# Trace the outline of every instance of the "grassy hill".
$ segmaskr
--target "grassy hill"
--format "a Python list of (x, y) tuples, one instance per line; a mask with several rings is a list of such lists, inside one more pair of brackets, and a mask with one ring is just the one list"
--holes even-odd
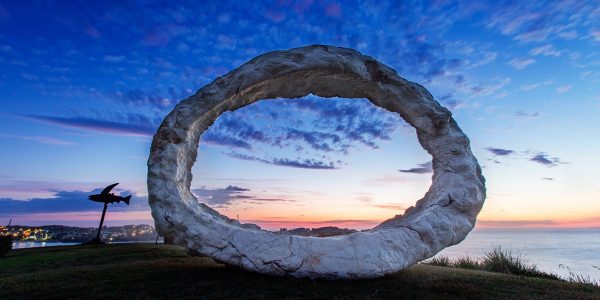
[(237, 268), (226, 266), (206, 257), (189, 257), (181, 247), (166, 245), (138, 244), (119, 244), (115, 245), (55, 247), (15, 250), (10, 252), (5, 259), (0, 259), (0, 299), (95, 298), (145, 299), (158, 298), (241, 298), (245, 299), (264, 298), (290, 299), (297, 298), (346, 299), (405, 298), (458, 299), (600, 299), (600, 288), (561, 281), (425, 265), (417, 265), (399, 273), (373, 280), (336, 281), (283, 278), (250, 273)]

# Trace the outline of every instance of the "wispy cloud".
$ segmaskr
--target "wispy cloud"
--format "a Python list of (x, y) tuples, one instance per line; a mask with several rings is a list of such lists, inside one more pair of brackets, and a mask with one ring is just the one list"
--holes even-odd
[(385, 186), (396, 185), (400, 183), (407, 182), (412, 182), (419, 179), (414, 178), (414, 176), (411, 176), (411, 178), (398, 174), (385, 174), (385, 175), (370, 179), (364, 180), (364, 184), (368, 186)]
[(514, 113), (514, 116), (518, 118), (519, 119), (537, 119), (540, 117), (540, 113), (537, 112), (533, 113), (527, 113), (523, 111), (519, 110)]
[(484, 149), (495, 155), (500, 156), (507, 156), (512, 154), (516, 152), (513, 150), (499, 148), (489, 147)]
[(171, 86), (164, 89), (159, 89), (155, 88), (151, 89), (134, 88), (130, 89), (123, 89), (115, 91), (109, 91), (101, 93), (102, 98), (108, 101), (121, 105), (126, 105), (132, 109), (149, 108), (163, 113), (170, 109), (179, 101), (186, 98), (193, 92), (188, 89), (177, 89)]
[(540, 227), (555, 226), (559, 224), (559, 223), (553, 220), (477, 220), (477, 227), (490, 227), (494, 228), (495, 227), (499, 228), (532, 227)]
[(560, 164), (568, 164), (557, 157), (550, 157), (547, 153), (543, 152), (539, 152), (523, 151), (518, 152), (514, 150), (499, 148), (489, 147), (484, 149), (493, 154), (496, 158), (490, 160), (498, 164), (502, 163), (501, 157), (509, 157), (513, 159), (518, 159), (520, 160), (525, 159), (538, 164), (550, 167), (558, 166)]
[(520, 89), (524, 91), (529, 91), (537, 88), (541, 86), (546, 86), (550, 85), (554, 83), (554, 80), (550, 79), (542, 82), (540, 82), (525, 84), (521, 85)]
[(536, 62), (536, 60), (532, 58), (517, 58), (519, 59), (514, 59), (509, 62), (508, 64), (516, 70), (520, 70), (524, 69), (530, 65)]
[(432, 163), (430, 160), (429, 162), (418, 164), (418, 166), (413, 168), (401, 170), (398, 171), (400, 172), (406, 173), (423, 174), (431, 173), (433, 172)]
[(125, 58), (124, 56), (114, 55), (107, 55), (102, 59), (106, 62), (108, 62), (115, 63), (123, 61)]
[(560, 94), (565, 93), (572, 89), (573, 85), (563, 85), (565, 86), (561, 86), (556, 89), (556, 92)]
[(72, 145), (76, 143), (57, 138), (45, 136), (39, 136), (19, 135), (15, 135), (0, 133), (0, 138), (15, 139), (34, 142), (43, 144), (56, 145), (62, 145), (60, 146), (68, 145)]
[(125, 135), (148, 136), (152, 136), (156, 129), (148, 123), (139, 122), (139, 123), (118, 122), (82, 117), (59, 117), (51, 116), (29, 115), (24, 116), (24, 117), (53, 124), (58, 125), (100, 132)]
[[(54, 193), (53, 197), (45, 198), (36, 198), (25, 200), (18, 200), (10, 198), (0, 198), (0, 216), (7, 216), (23, 214), (42, 213), (74, 212), (91, 211), (101, 210), (102, 205), (97, 202), (92, 201), (87, 198), (88, 195), (99, 193), (102, 189), (95, 189), (87, 192), (81, 191), (58, 191)], [(139, 197), (134, 194), (129, 205), (111, 205), (111, 211), (145, 210), (149, 210), (146, 197)], [(130, 194), (130, 191), (121, 191), (121, 195)]]
[[(313, 169), (332, 169), (340, 167), (344, 162), (323, 157), (331, 155), (347, 155), (354, 149), (367, 148), (378, 149), (381, 142), (390, 141), (392, 135), (397, 128), (406, 124), (400, 117), (374, 106), (365, 99), (341, 100), (343, 99), (323, 100), (312, 96), (298, 99), (262, 101), (254, 105), (245, 107), (234, 112), (222, 115), (201, 137), (201, 143), (224, 147), (230, 152), (230, 156), (234, 158), (254, 161), (277, 166)], [(270, 155), (274, 152), (296, 154), (277, 158)]]
[(521, 90), (525, 91), (529, 91), (534, 89), (542, 85), (540, 84), (542, 83), (533, 83), (529, 84), (525, 84), (521, 86)]
[(336, 169), (340, 167), (334, 162), (326, 162), (313, 159), (305, 159), (295, 160), (284, 158), (282, 159), (275, 159), (271, 161), (271, 164), (279, 166), (283, 166), (296, 168), (315, 169)]
[(220, 135), (213, 132), (214, 131), (210, 131), (203, 134), (201, 138), (201, 143), (206, 143), (211, 145), (222, 146), (230, 148), (239, 148), (249, 150), (253, 147), (247, 142), (243, 140), (236, 137), (224, 135)]
[(198, 200), (214, 206), (218, 208), (226, 207), (233, 204), (241, 202), (251, 203), (268, 202), (297, 202), (296, 200), (272, 197), (268, 197), (249, 195), (250, 189), (230, 185), (225, 188), (218, 188), (214, 189), (204, 188), (198, 188), (190, 190), (199, 198)]
[(596, 41), (600, 41), (600, 30), (592, 30), (590, 33), (590, 37)]
[(589, 216), (589, 217), (566, 219), (558, 219), (518, 220), (492, 220), (478, 219), (476, 226), (478, 228), (577, 228), (596, 227), (600, 227), (600, 216)]
[(545, 166), (552, 167), (556, 166), (561, 163), (560, 159), (557, 157), (551, 157), (546, 154), (546, 153), (541, 152), (536, 154), (535, 154), (529, 159), (532, 161)]
[[(54, 198), (57, 192), (64, 191), (92, 191), (101, 186), (105, 186), (113, 182), (94, 182), (80, 181), (48, 180), (24, 178), (18, 178), (7, 176), (0, 176), (0, 198), (11, 198), (15, 200), (28, 200), (37, 198), (41, 199)], [(122, 182), (120, 186), (126, 187), (137, 195), (145, 195), (147, 192), (146, 183), (142, 181), (140, 182)], [(116, 190), (121, 190), (118, 186)]]
[(552, 56), (557, 57), (561, 55), (561, 52), (555, 49), (553, 45), (549, 44), (546, 45), (534, 48), (529, 51), (530, 54), (535, 56), (539, 55), (548, 56)]
[(403, 211), (407, 209), (407, 207), (406, 205), (396, 204), (371, 204), (370, 206), (374, 207), (388, 210)]
[(39, 80), (39, 76), (29, 73), (21, 73), (21, 77), (27, 80), (34, 81), (35, 81)]
[(491, 83), (479, 84), (475, 85), (459, 84), (457, 87), (458, 90), (464, 93), (468, 94), (472, 97), (479, 97), (491, 95), (495, 94), (497, 98), (498, 97), (503, 94), (502, 89), (511, 83), (512, 79), (508, 77), (503, 78), (497, 78)]
[(486, 27), (496, 30), (503, 34), (511, 37), (515, 40), (526, 43), (548, 41), (554, 39), (572, 40), (578, 36), (577, 30), (594, 29), (593, 22), (590, 22), (590, 16), (598, 16), (597, 6), (590, 2), (583, 1), (545, 2), (541, 1), (535, 2), (503, 2), (493, 6), (490, 11)]
[(198, 200), (202, 202), (219, 207), (226, 206), (240, 200), (244, 199), (253, 198), (243, 193), (249, 191), (249, 189), (242, 188), (235, 186), (230, 186), (224, 188), (214, 189), (202, 188), (192, 189), (191, 191), (199, 198)]
[(338, 169), (342, 162), (340, 161), (326, 161), (314, 159), (300, 159), (278, 158), (272, 158), (268, 159), (262, 158), (256, 156), (243, 154), (239, 153), (230, 152), (225, 154), (230, 157), (238, 159), (250, 161), (254, 161), (265, 164), (277, 166), (297, 168), (308, 169)]

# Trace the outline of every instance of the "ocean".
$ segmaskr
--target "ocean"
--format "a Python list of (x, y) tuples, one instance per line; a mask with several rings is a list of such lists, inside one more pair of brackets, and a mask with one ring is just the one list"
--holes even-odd
[(466, 255), (476, 258), (483, 256), (484, 252), (498, 246), (509, 250), (525, 259), (529, 263), (535, 265), (542, 271), (553, 273), (565, 278), (569, 278), (569, 270), (573, 273), (600, 282), (600, 228), (591, 228), (589, 229), (476, 229), (469, 234), (465, 240), (457, 245), (442, 250), (437, 256), (446, 256), (450, 258), (464, 257)]
[[(82, 243), (78, 242), (47, 242), (27, 241), (17, 241), (13, 243), (13, 249), (33, 248), (38, 247), (46, 247), (63, 246), (78, 245)], [(114, 244), (135, 243), (155, 243), (155, 241), (136, 241), (128, 242), (118, 241), (116, 242), (108, 242), (108, 244)], [(162, 245), (163, 241), (161, 240), (157, 242)]]
[[(600, 228), (592, 229), (474, 229), (464, 241), (457, 245), (445, 249), (436, 256), (446, 256), (450, 258), (462, 257), (466, 255), (475, 258), (481, 257), (487, 251), (498, 246), (511, 251), (515, 254), (519, 255), (529, 263), (537, 266), (540, 270), (568, 278), (570, 270), (575, 274), (585, 276), (600, 283)], [(16, 242), (14, 248), (23, 248), (72, 245), (77, 243), (31, 242)]]
[(17, 241), (13, 243), (13, 249), (31, 248), (38, 247), (45, 247), (60, 246), (64, 246), (80, 244), (81, 243), (74, 243), (66, 242), (67, 243), (60, 242), (47, 242), (27, 241)]

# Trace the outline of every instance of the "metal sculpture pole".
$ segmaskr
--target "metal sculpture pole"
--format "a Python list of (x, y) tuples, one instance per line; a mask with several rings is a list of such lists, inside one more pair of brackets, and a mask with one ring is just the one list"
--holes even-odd
[(108, 204), (109, 203), (104, 203), (104, 206), (101, 218), (99, 227), (97, 233), (96, 239), (99, 240), (100, 240), (101, 229), (103, 224), (104, 218), (107, 210)]

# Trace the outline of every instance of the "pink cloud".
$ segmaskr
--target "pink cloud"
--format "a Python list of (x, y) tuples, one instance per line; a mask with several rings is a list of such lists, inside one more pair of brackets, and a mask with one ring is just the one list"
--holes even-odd
[(374, 204), (371, 206), (376, 207), (382, 209), (400, 211), (404, 211), (408, 208), (407, 207), (406, 205), (396, 204)]
[(56, 145), (72, 145), (75, 143), (57, 138), (45, 136), (39, 136), (17, 135), (13, 135), (0, 133), (0, 138), (19, 139), (19, 140), (30, 141), (39, 143), (43, 144)]
[(548, 219), (536, 220), (478, 220), (476, 226), (478, 228), (577, 228), (600, 227), (600, 215), (595, 217), (582, 218), (567, 220), (569, 219), (557, 220)]
[(399, 183), (416, 182), (420, 179), (415, 179), (407, 178), (407, 176), (399, 175), (386, 174), (382, 176), (365, 181), (365, 184), (369, 186), (378, 186), (395, 185)]

